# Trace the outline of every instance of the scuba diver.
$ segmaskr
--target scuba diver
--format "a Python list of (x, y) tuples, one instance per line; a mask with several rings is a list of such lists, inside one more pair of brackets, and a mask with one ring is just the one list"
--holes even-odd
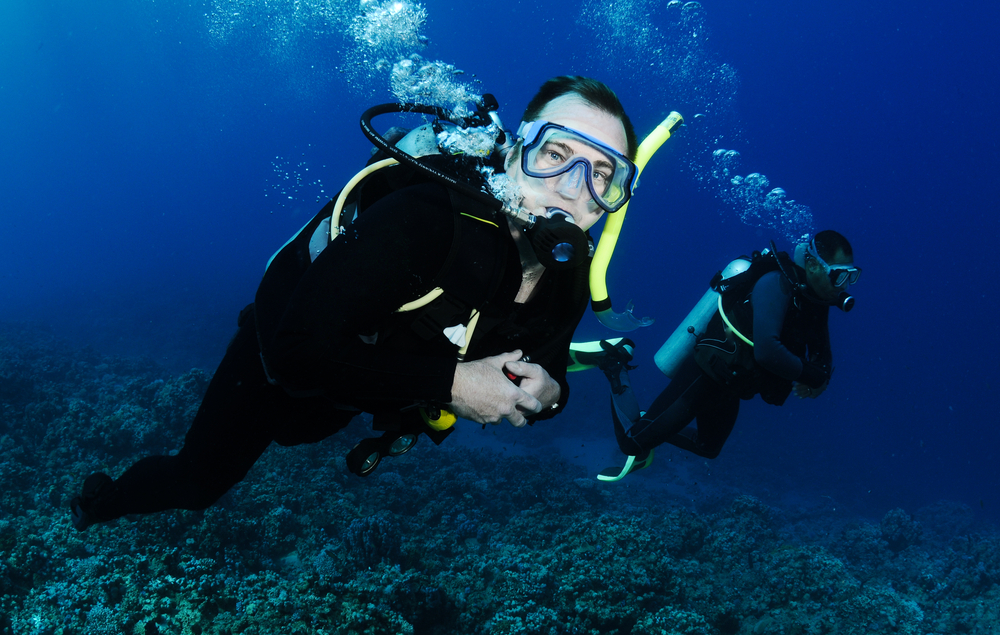
[(810, 241), (797, 245), (793, 257), (772, 248), (736, 260), (715, 275), (706, 294), (654, 357), (656, 365), (672, 380), (646, 411), (640, 411), (628, 374), (635, 347), (629, 339), (604, 344), (600, 366), (612, 384), (612, 414), (617, 444), (628, 457), (623, 468), (606, 468), (597, 478), (612, 482), (651, 464), (654, 448), (666, 442), (705, 458), (716, 459), (736, 423), (741, 399), (751, 399), (758, 393), (766, 403), (781, 406), (793, 390), (799, 398), (817, 398), (825, 391), (833, 370), (828, 328), (829, 306), (836, 306), (848, 312), (855, 302), (846, 290), (859, 279), (861, 270), (854, 265), (852, 247), (840, 233), (829, 230), (820, 232)]
[[(440, 444), (457, 416), (486, 425), (506, 420), (516, 427), (558, 415), (569, 398), (566, 362), (573, 333), (588, 305), (588, 269), (594, 247), (587, 232), (604, 214), (620, 211), (631, 198), (637, 177), (635, 131), (617, 96), (603, 82), (567, 75), (548, 80), (529, 103), (516, 136), (500, 127), (495, 98), (468, 125), (494, 126), (496, 146), (487, 156), (449, 151), (439, 141), (456, 128), (445, 110), (403, 103), (371, 108), (362, 118), (362, 129), (379, 151), (365, 169), (271, 258), (253, 302), (240, 313), (237, 331), (212, 379), (178, 454), (141, 458), (116, 479), (102, 473), (91, 474), (69, 507), (77, 531), (130, 514), (144, 514), (171, 509), (205, 510), (240, 481), (272, 442), (287, 446), (318, 442), (337, 432), (361, 411), (373, 414), (373, 428), (385, 434), (360, 442), (348, 456), (348, 467), (358, 475), (368, 475), (383, 457), (407, 452), (421, 433)], [(416, 128), (394, 144), (372, 130), (370, 116), (389, 112), (414, 112), (439, 115), (439, 121)], [(514, 194), (504, 201), (487, 193), (487, 173), (505, 174)]]

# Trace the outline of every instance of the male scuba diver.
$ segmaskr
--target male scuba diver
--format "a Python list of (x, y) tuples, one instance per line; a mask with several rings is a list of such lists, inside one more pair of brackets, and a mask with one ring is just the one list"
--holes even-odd
[[(440, 151), (418, 158), (399, 149), (423, 145), (408, 134), (394, 146), (372, 130), (367, 112), (361, 127), (387, 159), (370, 165), (272, 258), (252, 303), (239, 315), (238, 327), (177, 455), (143, 457), (115, 480), (103, 473), (90, 474), (71, 506), (73, 525), (79, 530), (129, 514), (209, 507), (245, 476), (272, 441), (285, 446), (318, 442), (337, 432), (361, 411), (373, 414), (373, 427), (384, 436), (362, 441), (348, 457), (348, 467), (359, 476), (369, 474), (383, 457), (405, 453), (422, 433), (441, 443), (456, 416), (487, 425), (506, 419), (515, 427), (557, 415), (567, 403), (566, 361), (573, 333), (589, 300), (587, 278), (592, 246), (587, 230), (605, 214), (619, 211), (631, 197), (636, 179), (636, 133), (617, 96), (605, 84), (589, 78), (564, 76), (548, 80), (528, 105), (517, 136), (498, 127), (497, 147), (490, 157)], [(488, 193), (485, 167), (506, 175), (516, 194), (504, 202)], [(412, 131), (437, 140), (453, 124), (443, 119)], [(375, 112), (428, 112), (427, 107), (395, 106)], [(492, 110), (477, 125), (500, 124)]]
[(713, 278), (709, 291), (659, 351), (654, 360), (671, 381), (645, 413), (640, 410), (628, 376), (633, 347), (627, 338), (613, 345), (606, 343), (601, 367), (612, 383), (612, 415), (617, 444), (628, 457), (624, 468), (607, 468), (597, 478), (612, 481), (651, 464), (654, 448), (666, 442), (708, 459), (717, 457), (736, 423), (741, 399), (751, 399), (758, 393), (767, 404), (782, 405), (793, 389), (800, 398), (817, 398), (825, 391), (833, 370), (828, 328), (828, 314), (830, 305), (849, 311), (855, 302), (846, 290), (859, 279), (861, 270), (854, 265), (852, 247), (841, 234), (828, 229), (796, 247), (793, 258), (773, 248), (736, 260)]

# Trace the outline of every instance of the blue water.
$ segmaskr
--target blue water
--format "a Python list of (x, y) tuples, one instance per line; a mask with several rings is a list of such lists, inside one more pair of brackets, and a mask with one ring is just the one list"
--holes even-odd
[[(712, 470), (794, 496), (826, 496), (876, 517), (895, 507), (914, 509), (943, 498), (964, 502), (989, 519), (1000, 519), (996, 466), (1000, 441), (997, 245), (1000, 234), (994, 186), (998, 167), (999, 10), (981, 3), (706, 1), (699, 10), (644, 1), (462, 4), (428, 0), (423, 57), (449, 62), (467, 73), (457, 78), (498, 96), (503, 119), (513, 127), (529, 97), (548, 76), (569, 73), (591, 74), (616, 88), (642, 136), (672, 110), (682, 111), (689, 124), (652, 159), (633, 204), (608, 279), (618, 309), (630, 299), (657, 323), (635, 334), (641, 367), (632, 375), (645, 404), (665, 385), (651, 356), (705, 289), (712, 274), (734, 257), (775, 241), (788, 250), (792, 236), (766, 211), (747, 209), (712, 174), (712, 152), (720, 148), (741, 153), (740, 174), (760, 173), (795, 201), (812, 231), (833, 228), (849, 237), (863, 271), (854, 312), (830, 315), (836, 370), (830, 389), (818, 400), (773, 407), (745, 402), (735, 432)], [(73, 341), (108, 353), (151, 356), (172, 370), (215, 367), (269, 256), (365, 162), (369, 146), (356, 123), (364, 107), (391, 100), (387, 75), (346, 31), (361, 8), (313, 2), (91, 2), (7, 0), (0, 8), (0, 321), (41, 321)], [(517, 445), (528, 453), (538, 438), (569, 451), (580, 440), (613, 448), (602, 376), (573, 375), (574, 401), (548, 431), (524, 433)], [(581, 340), (612, 335), (588, 315), (578, 332)], [(640, 475), (656, 480), (656, 467)]]

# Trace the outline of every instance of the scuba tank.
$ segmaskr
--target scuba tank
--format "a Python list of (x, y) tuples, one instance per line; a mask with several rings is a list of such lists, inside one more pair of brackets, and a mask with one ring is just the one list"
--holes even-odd
[(744, 256), (734, 260), (722, 270), (718, 285), (711, 286), (657, 352), (654, 357), (654, 362), (665, 376), (672, 378), (685, 358), (693, 353), (696, 340), (705, 330), (710, 320), (718, 309), (720, 294), (719, 289), (724, 290), (726, 280), (744, 272), (750, 268), (751, 261)]

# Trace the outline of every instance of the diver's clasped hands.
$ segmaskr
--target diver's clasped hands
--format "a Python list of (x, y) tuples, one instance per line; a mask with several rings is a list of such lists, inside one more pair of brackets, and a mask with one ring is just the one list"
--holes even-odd
[(823, 363), (819, 362), (816, 355), (812, 355), (810, 358), (802, 360), (803, 366), (803, 372), (794, 386), (794, 391), (799, 398), (817, 398), (826, 390), (833, 372), (833, 368)]
[(814, 399), (820, 396), (824, 392), (828, 385), (828, 381), (817, 388), (813, 388), (803, 383), (796, 383), (794, 387), (795, 393), (800, 399), (805, 398), (810, 398)]
[[(506, 418), (513, 426), (522, 427), (527, 423), (525, 416), (537, 413), (557, 403), (561, 393), (559, 385), (541, 366), (521, 360), (523, 354), (518, 350), (479, 360), (459, 363), (456, 368), (452, 390), (452, 402), (449, 407), (457, 416), (483, 424), (496, 424)], [(520, 378), (519, 386), (510, 380), (505, 371)]]

